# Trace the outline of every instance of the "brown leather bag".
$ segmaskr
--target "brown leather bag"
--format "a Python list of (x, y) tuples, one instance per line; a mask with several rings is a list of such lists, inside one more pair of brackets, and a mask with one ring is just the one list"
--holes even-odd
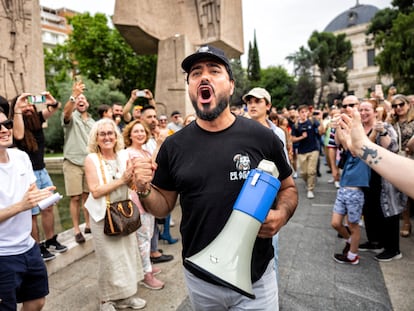
[[(108, 193), (106, 196), (106, 212), (104, 220), (104, 234), (112, 236), (123, 235), (128, 235), (138, 230), (141, 225), (141, 220), (139, 211), (137, 206), (129, 199), (114, 202), (110, 203), (110, 196)], [(104, 184), (106, 184), (106, 177), (102, 162), (102, 157), (99, 152), (100, 167)]]
[(109, 196), (107, 196), (107, 207), (104, 222), (104, 234), (109, 235), (128, 235), (138, 230), (141, 225), (140, 212), (139, 214), (138, 207), (130, 200), (126, 200), (109, 203)]

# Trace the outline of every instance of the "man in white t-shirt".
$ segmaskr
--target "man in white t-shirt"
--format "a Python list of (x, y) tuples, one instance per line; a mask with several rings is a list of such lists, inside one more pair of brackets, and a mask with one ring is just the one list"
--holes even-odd
[[(23, 310), (41, 310), (45, 303), (45, 297), (49, 292), (47, 271), (41, 255), (39, 246), (31, 236), (32, 222), (31, 209), (39, 204), (37, 203), (51, 195), (51, 191), (56, 190), (54, 186), (39, 190), (36, 186), (36, 178), (33, 171), (31, 162), (27, 154), (19, 150), (9, 148), (12, 144), (13, 121), (7, 119), (4, 111), (0, 108), (0, 280), (0, 310), (16, 310), (18, 303), (23, 303)], [(14, 114), (21, 114), (21, 111), (15, 111)]]

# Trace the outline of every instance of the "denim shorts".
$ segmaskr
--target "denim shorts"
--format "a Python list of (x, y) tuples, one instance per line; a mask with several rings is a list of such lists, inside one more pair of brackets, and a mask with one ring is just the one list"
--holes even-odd
[(0, 256), (0, 295), (1, 299), (0, 306), (0, 310), (16, 310), (17, 303), (33, 300), (45, 297), (49, 293), (48, 282), (48, 277), (46, 267), (40, 253), (40, 248), (36, 242), (31, 249), (25, 253), (17, 255), (4, 256)]
[(359, 222), (361, 217), (363, 205), (364, 205), (364, 194), (362, 190), (356, 189), (350, 189), (341, 187), (338, 191), (334, 205), (333, 211), (338, 214), (343, 215), (348, 215), (348, 222), (355, 224)]
[[(40, 170), (35, 170), (34, 173), (36, 177), (36, 184), (38, 189), (42, 189), (53, 185), (52, 181), (46, 169), (44, 168)], [(32, 215), (37, 215), (40, 213), (40, 209), (37, 205), (36, 207), (32, 208)]]

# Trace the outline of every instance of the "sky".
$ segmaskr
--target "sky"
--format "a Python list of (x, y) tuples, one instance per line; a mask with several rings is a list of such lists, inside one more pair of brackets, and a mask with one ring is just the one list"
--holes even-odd
[[(285, 58), (299, 50), (301, 46), (307, 47), (307, 41), (314, 30), (321, 32), (335, 17), (352, 7), (358, 2), (365, 5), (373, 5), (380, 9), (391, 6), (392, 0), (298, 0), (242, 0), (243, 10), (243, 26), (245, 53), (241, 58), (243, 66), (246, 67), (249, 41), (253, 42), (254, 32), (256, 30), (256, 38), (259, 51), (261, 68), (280, 65), (292, 72), (292, 64), (288, 63)], [(80, 12), (89, 12), (93, 14), (98, 12), (107, 14), (108, 16), (113, 15), (115, 0), (40, 0), (40, 4), (52, 8), (58, 8), (65, 7)]]

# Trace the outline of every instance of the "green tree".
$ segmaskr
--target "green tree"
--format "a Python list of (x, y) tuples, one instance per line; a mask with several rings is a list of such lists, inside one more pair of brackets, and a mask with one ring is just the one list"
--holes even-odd
[(233, 103), (240, 102), (243, 95), (247, 93), (250, 88), (250, 82), (247, 78), (246, 70), (243, 68), (240, 59), (232, 59), (230, 60), (233, 73), (233, 75), (235, 82), (235, 88), (234, 93), (232, 97), (232, 101)]
[(249, 41), (248, 62), (247, 74), (249, 81), (254, 82), (256, 82), (260, 80), (261, 76), (261, 70), (259, 53), (257, 45), (256, 34), (255, 30), (254, 33), (253, 47)]
[(371, 22), (367, 32), (374, 41), (375, 47), (381, 51), (376, 58), (376, 62), (379, 67), (379, 75), (390, 75), (393, 79), (395, 84), (401, 92), (410, 93), (414, 92), (414, 0), (395, 0), (391, 3), (395, 8), (388, 8), (377, 12)]
[[(313, 55), (314, 64), (318, 66), (321, 84), (321, 91), (328, 82), (334, 81), (340, 83), (345, 83), (347, 78), (347, 70), (346, 63), (352, 55), (352, 46), (349, 40), (347, 40), (345, 34), (334, 35), (333, 33), (325, 32), (320, 32), (314, 31), (308, 41), (309, 48)], [(322, 100), (323, 92), (320, 92), (317, 104), (318, 107)]]
[(296, 106), (313, 104), (313, 100), (315, 96), (316, 90), (315, 82), (314, 81), (310, 76), (306, 75), (301, 75), (298, 79), (290, 99), (292, 104), (294, 103)]
[(294, 69), (294, 75), (299, 77), (302, 76), (311, 76), (312, 74), (312, 69), (314, 65), (313, 55), (311, 51), (307, 49), (303, 46), (301, 46), (298, 51), (286, 57), (286, 58), (289, 62), (293, 63)]
[(261, 71), (261, 78), (258, 84), (252, 86), (259, 86), (265, 88), (270, 94), (272, 98), (272, 106), (278, 108), (287, 107), (291, 102), (291, 95), (295, 89), (295, 85), (294, 77), (289, 74), (286, 69), (281, 66), (271, 66)]
[(285, 58), (294, 65), (294, 74), (297, 80), (294, 90), (291, 97), (291, 102), (297, 105), (297, 106), (301, 105), (313, 103), (313, 99), (315, 95), (316, 89), (315, 81), (313, 77), (313, 69), (314, 65), (313, 54), (309, 49), (307, 49), (303, 46), (301, 46), (298, 51), (294, 53)]
[(115, 78), (119, 80), (118, 88), (125, 94), (129, 94), (132, 89), (137, 88), (147, 88), (154, 91), (156, 71), (156, 55), (137, 55), (121, 36), (117, 29), (108, 26), (108, 21), (105, 15), (100, 13), (92, 16), (88, 13), (76, 15), (72, 18), (68, 20), (73, 27), (73, 31), (69, 36), (68, 40), (62, 45), (55, 48), (51, 51), (46, 53), (45, 61), (47, 84), (49, 89), (56, 89), (56, 83), (67, 80), (67, 76), (80, 75), (82, 79), (87, 78), (97, 83), (103, 80)]

